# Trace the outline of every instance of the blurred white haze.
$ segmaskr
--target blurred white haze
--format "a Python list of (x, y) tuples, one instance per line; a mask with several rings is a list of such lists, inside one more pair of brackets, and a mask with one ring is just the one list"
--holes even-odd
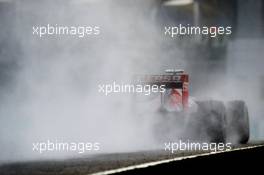
[[(158, 9), (158, 1), (147, 0), (125, 1), (120, 0), (90, 1), (46, 1), (21, 0), (11, 4), (13, 11), (7, 12), (16, 20), (12, 21), (8, 18), (4, 18), (6, 26), (0, 26), (0, 30), (9, 30), (9, 40), (17, 47), (11, 47), (10, 53), (17, 55), (15, 60), (16, 68), (7, 70), (13, 77), (11, 81), (1, 88), (0, 111), (0, 162), (28, 160), (32, 159), (63, 158), (67, 156), (76, 156), (77, 153), (50, 153), (40, 154), (32, 151), (32, 143), (44, 141), (85, 142), (100, 142), (101, 152), (114, 152), (153, 149), (157, 147), (151, 128), (152, 124), (155, 123), (155, 117), (147, 114), (143, 116), (134, 116), (131, 96), (123, 94), (113, 94), (106, 96), (98, 92), (98, 84), (108, 84), (114, 81), (118, 82), (129, 83), (134, 74), (143, 73), (162, 73), (164, 69), (171, 68), (190, 69), (190, 65), (184, 60), (185, 53), (177, 47), (176, 43), (172, 40), (164, 37), (160, 21), (156, 17)], [(240, 87), (239, 82), (234, 84), (236, 77), (235, 75), (229, 79), (220, 76), (219, 83), (209, 87), (204, 96), (226, 100), (236, 98), (246, 99), (251, 107), (256, 107), (254, 99), (258, 94), (253, 97), (247, 94), (250, 87), (258, 92), (259, 85), (248, 86), (234, 90), (236, 86)], [(72, 26), (100, 26), (100, 35), (94, 35), (82, 38), (71, 36), (45, 36), (41, 38), (32, 34), (32, 26), (48, 25), (46, 24)], [(237, 48), (234, 42), (231, 48)], [(1, 61), (5, 60), (5, 56), (1, 56)], [(238, 64), (234, 58), (232, 64)], [(200, 89), (201, 95), (206, 89)], [(255, 66), (251, 66), (251, 74)], [(231, 88), (232, 96), (228, 96)], [(257, 105), (258, 109), (261, 113), (261, 107)], [(220, 85), (226, 82), (226, 86)], [(238, 73), (240, 68), (236, 67)], [(233, 69), (228, 68), (227, 72)], [(218, 74), (222, 71), (213, 73)], [(259, 63), (263, 63), (262, 59)]]
[[(15, 80), (7, 86), (1, 102), (0, 117), (0, 137), (1, 161), (46, 158), (59, 158), (72, 153), (58, 153), (40, 154), (32, 152), (32, 143), (44, 141), (85, 142), (99, 142), (101, 151), (106, 152), (112, 151), (116, 152), (155, 148), (155, 143), (150, 132), (147, 128), (151, 121), (141, 118), (137, 118), (132, 115), (130, 96), (116, 95), (105, 96), (98, 92), (98, 85), (115, 82), (130, 82), (132, 75), (137, 73), (160, 72), (162, 65), (159, 58), (163, 57), (163, 66), (170, 62), (170, 55), (164, 56), (164, 50), (162, 46), (165, 41), (156, 26), (155, 9), (151, 1), (123, 3), (122, 1), (112, 1), (79, 3), (74, 1), (67, 3), (60, 1), (20, 1), (15, 4), (15, 10), (11, 13), (18, 16), (15, 22), (16, 27), (11, 37), (18, 43), (20, 52), (17, 61), (18, 69), (15, 74)], [(32, 33), (32, 26), (45, 26), (48, 24), (52, 25), (79, 26), (100, 26), (100, 35), (81, 38), (70, 36), (47, 36), (40, 38)], [(171, 54), (175, 54), (178, 50), (174, 49)]]

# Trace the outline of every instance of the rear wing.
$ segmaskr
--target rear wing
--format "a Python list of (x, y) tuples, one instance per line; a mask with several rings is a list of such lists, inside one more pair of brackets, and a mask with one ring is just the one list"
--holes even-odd
[(174, 89), (178, 91), (181, 95), (181, 101), (184, 109), (185, 111), (188, 107), (189, 91), (189, 75), (183, 71), (180, 71), (170, 70), (165, 72), (168, 74), (162, 75), (136, 75), (134, 78), (134, 82), (137, 84), (157, 85), (159, 86), (164, 85), (165, 87), (165, 89)]
[(185, 84), (189, 82), (189, 78), (188, 74), (182, 73), (184, 74), (172, 75), (136, 75), (134, 79), (135, 83), (140, 84), (159, 85), (157, 86), (164, 85), (166, 89), (167, 88), (170, 89), (170, 88), (183, 89)]

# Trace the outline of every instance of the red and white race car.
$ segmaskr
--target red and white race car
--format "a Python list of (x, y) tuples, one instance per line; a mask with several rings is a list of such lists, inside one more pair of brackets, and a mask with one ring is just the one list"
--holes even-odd
[(184, 70), (175, 70), (171, 69), (166, 71), (166, 73), (162, 75), (140, 75), (136, 77), (136, 82), (141, 84), (156, 85), (160, 87), (162, 86), (166, 89), (160, 93), (160, 104), (157, 109), (159, 116), (155, 126), (155, 136), (164, 141), (180, 138), (191, 140), (214, 142), (228, 142), (244, 144), (248, 142), (249, 138), (249, 125), (248, 110), (244, 101), (239, 100), (224, 102), (226, 103), (216, 100), (206, 100), (202, 101), (196, 100), (189, 96), (189, 76)]

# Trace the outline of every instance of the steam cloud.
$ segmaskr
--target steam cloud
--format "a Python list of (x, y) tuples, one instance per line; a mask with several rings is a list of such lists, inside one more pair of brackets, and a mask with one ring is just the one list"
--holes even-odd
[[(194, 81), (203, 81), (195, 75), (201, 66), (192, 66), (183, 59), (184, 53), (177, 49), (175, 42), (164, 38), (157, 17), (157, 1), (108, 1), (84, 2), (78, 1), (68, 1), (67, 3), (59, 1), (21, 1), (11, 4), (13, 10), (10, 15), (16, 16), (14, 21), (9, 21), (8, 17), (2, 19), (7, 26), (0, 28), (11, 33), (7, 40), (14, 44), (7, 50), (14, 56), (15, 67), (5, 72), (11, 79), (1, 87), (0, 126), (0, 161), (9, 161), (31, 159), (64, 157), (65, 153), (41, 155), (32, 152), (32, 143), (49, 140), (60, 140), (72, 142), (100, 142), (102, 152), (131, 151), (156, 148), (151, 127), (155, 122), (155, 117), (150, 105), (142, 105), (142, 115), (134, 116), (131, 96), (122, 94), (107, 96), (98, 93), (98, 85), (115, 82), (130, 82), (132, 75), (140, 73), (160, 73), (167, 68), (181, 68), (187, 70)], [(262, 99), (253, 99), (260, 93), (254, 93), (253, 97), (244, 93), (250, 89), (259, 89), (258, 85), (252, 87), (238, 80), (236, 76), (228, 76), (221, 71), (213, 73), (213, 77), (218, 78), (212, 85), (192, 90), (197, 98), (205, 96), (223, 100), (235, 99), (237, 98), (246, 100), (254, 116), (259, 120), (261, 111), (259, 103)], [(72, 26), (100, 26), (100, 35), (83, 38), (78, 38), (70, 36), (49, 36), (41, 38), (32, 35), (32, 26), (46, 25), (53, 24)], [(1, 61), (5, 61), (10, 58), (1, 55)], [(236, 89), (240, 85), (245, 88)], [(254, 111), (257, 107), (259, 113)], [(196, 58), (204, 55), (196, 55)], [(234, 93), (229, 92), (232, 88)]]
[[(20, 55), (16, 61), (17, 66), (13, 80), (2, 92), (4, 98), (1, 99), (0, 122), (1, 161), (51, 157), (61, 157), (65, 154), (54, 154), (40, 155), (32, 152), (32, 143), (50, 140), (54, 141), (75, 142), (100, 142), (102, 152), (148, 149), (155, 147), (150, 128), (153, 118), (147, 117), (140, 118), (133, 116), (130, 96), (122, 95), (105, 96), (98, 93), (98, 85), (115, 81), (124, 82), (129, 82), (132, 75), (137, 73), (158, 72), (166, 67), (172, 60), (169, 56), (164, 54), (165, 51), (162, 46), (165, 42), (156, 26), (155, 9), (151, 1), (132, 3), (124, 3), (111, 1), (79, 4), (75, 2), (64, 3), (46, 1), (48, 2), (27, 2), (14, 4), (16, 9), (13, 14), (18, 15), (14, 25), (16, 27), (11, 37), (19, 44)], [(83, 38), (78, 38), (70, 36), (49, 36), (40, 38), (32, 34), (32, 26), (47, 25), (47, 24), (72, 26), (100, 26), (100, 36), (94, 36)], [(174, 49), (173, 54), (180, 51)], [(18, 52), (16, 49), (11, 52)]]

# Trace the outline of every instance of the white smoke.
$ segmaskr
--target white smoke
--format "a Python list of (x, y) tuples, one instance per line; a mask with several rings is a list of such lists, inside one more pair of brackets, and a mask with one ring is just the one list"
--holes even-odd
[[(164, 40), (155, 20), (155, 6), (152, 1), (136, 2), (107, 1), (95, 3), (79, 3), (41, 2), (26, 2), (14, 4), (17, 17), (14, 37), (19, 44), (22, 51), (18, 61), (19, 69), (12, 84), (2, 100), (0, 129), (1, 137), (1, 161), (30, 159), (66, 156), (62, 154), (55, 154), (41, 155), (32, 151), (32, 143), (50, 140), (55, 140), (69, 142), (101, 142), (101, 152), (129, 151), (133, 150), (148, 149), (155, 147), (150, 126), (154, 120), (149, 116), (142, 118), (134, 116), (130, 96), (121, 94), (108, 96), (98, 93), (98, 85), (110, 83), (114, 81), (129, 82), (133, 74), (160, 72), (172, 59), (165, 55), (166, 51), (162, 47)], [(100, 35), (83, 38), (78, 38), (70, 36), (47, 36), (42, 38), (32, 35), (32, 26), (48, 25), (46, 24), (85, 26), (95, 25), (100, 26)], [(175, 48), (174, 53), (180, 52)]]

